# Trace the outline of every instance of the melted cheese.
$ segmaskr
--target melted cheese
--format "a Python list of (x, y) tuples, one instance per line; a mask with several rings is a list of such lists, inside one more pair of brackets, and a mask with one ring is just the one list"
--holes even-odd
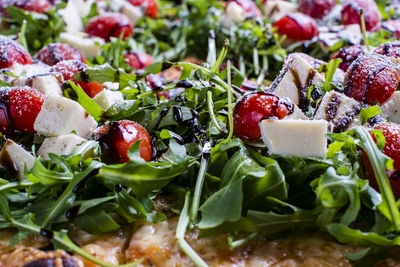
[[(355, 251), (355, 248), (350, 246), (337, 244), (329, 237), (318, 233), (300, 233), (284, 239), (276, 240), (261, 240), (256, 243), (251, 243), (243, 247), (231, 251), (226, 244), (226, 235), (213, 236), (213, 237), (198, 238), (198, 231), (191, 231), (186, 234), (186, 239), (196, 252), (206, 261), (209, 266), (315, 266), (352, 266), (346, 257), (347, 254)], [(127, 262), (132, 262), (143, 257), (143, 262), (140, 266), (174, 266), (178, 267), (195, 266), (185, 255), (180, 249), (175, 238), (175, 231), (178, 219), (174, 218), (173, 219), (155, 224), (145, 224), (138, 229), (134, 234), (126, 251), (126, 256)]]

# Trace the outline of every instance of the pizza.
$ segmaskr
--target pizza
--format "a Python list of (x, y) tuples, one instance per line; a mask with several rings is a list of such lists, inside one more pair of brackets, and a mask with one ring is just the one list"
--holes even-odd
[(400, 93), (397, 89), (400, 81), (399, 2), (360, 0), (347, 1), (319, 0), (285, 1), (281, 0), (177, 1), (131, 0), (0, 0), (0, 267), (62, 266), (67, 267), (102, 266), (354, 266), (399, 266), (400, 214), (397, 200), (400, 196)]

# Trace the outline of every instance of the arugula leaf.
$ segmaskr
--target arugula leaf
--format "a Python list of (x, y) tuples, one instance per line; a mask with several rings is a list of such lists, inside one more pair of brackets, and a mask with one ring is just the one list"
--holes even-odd
[[(287, 199), (287, 190), (283, 174), (276, 162), (271, 159), (259, 156), (257, 159), (263, 162), (264, 167), (261, 166), (242, 149), (239, 149), (225, 165), (221, 173), (222, 182), (219, 190), (208, 198), (200, 208), (203, 215), (198, 227), (203, 229), (216, 227), (224, 222), (231, 222), (236, 221), (240, 218), (242, 211), (242, 205), (249, 207), (260, 205), (260, 201), (267, 196), (274, 196), (283, 199)], [(243, 199), (247, 200), (243, 203)]]
[(144, 196), (153, 190), (162, 188), (174, 178), (183, 172), (193, 163), (194, 159), (186, 154), (186, 150), (184, 146), (178, 144), (173, 138), (170, 142), (169, 149), (163, 157), (168, 160), (157, 162), (145, 162), (140, 156), (140, 141), (136, 142), (129, 150), (128, 155), (130, 157), (130, 161), (124, 164), (104, 165), (100, 170), (98, 176), (105, 184), (121, 184), (131, 187), (134, 193), (139, 196)]
[[(344, 207), (349, 203), (349, 205), (341, 217), (341, 224), (348, 225), (357, 218), (360, 207), (359, 184), (353, 172), (348, 175), (340, 175), (333, 167), (329, 167), (323, 175), (318, 180), (318, 185), (315, 189), (318, 201), (321, 201), (323, 207), (330, 210), (336, 211)], [(322, 219), (323, 223), (320, 225), (326, 225), (326, 220)]]
[(42, 223), (42, 227), (45, 228), (51, 225), (53, 222), (62, 212), (71, 207), (76, 197), (77, 190), (76, 186), (80, 183), (93, 171), (100, 168), (103, 164), (93, 160), (90, 164), (84, 171), (80, 172), (74, 174), (74, 176), (62, 194), (52, 206), (51, 210), (49, 212)]
[(332, 223), (327, 226), (327, 229), (331, 235), (332, 235), (339, 241), (345, 243), (349, 243), (356, 244), (362, 246), (384, 246), (388, 247), (389, 246), (400, 245), (400, 236), (396, 236), (393, 238), (388, 238), (373, 232), (363, 232), (359, 230), (352, 229), (342, 224)]
[(122, 89), (128, 86), (129, 82), (138, 80), (136, 74), (129, 74), (125, 72), (122, 68), (114, 68), (107, 64), (106, 64), (95, 67), (97, 68), (93, 69), (89, 68), (76, 74), (75, 74), (74, 78), (79, 81), (92, 82), (97, 82), (101, 84), (105, 82), (119, 82), (119, 88)]
[(73, 222), (74, 221), (77, 225), (79, 227), (85, 231), (92, 234), (98, 234), (110, 232), (120, 229), (120, 225), (108, 214), (104, 210), (98, 209), (91, 209), (74, 218)]
[(99, 121), (102, 116), (104, 112), (102, 108), (87, 95), (83, 90), (79, 84), (76, 84), (71, 81), (68, 81), (69, 85), (70, 85), (77, 95), (78, 98), (77, 101), (96, 121)]

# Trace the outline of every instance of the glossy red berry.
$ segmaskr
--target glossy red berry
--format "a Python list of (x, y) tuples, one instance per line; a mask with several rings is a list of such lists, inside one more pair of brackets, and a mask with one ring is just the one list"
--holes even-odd
[(227, 6), (232, 2), (234, 2), (240, 6), (243, 10), (247, 18), (248, 17), (256, 17), (261, 18), (262, 16), (262, 14), (257, 5), (254, 1), (250, 0), (231, 0), (227, 3), (226, 7)]
[(103, 86), (95, 82), (91, 82), (77, 81), (74, 79), (74, 75), (79, 72), (88, 69), (87, 65), (82, 62), (78, 60), (64, 60), (51, 67), (50, 72), (56, 72), (61, 74), (63, 78), (64, 82), (71, 81), (79, 84), (88, 96), (93, 97), (97, 94), (103, 90)]
[(125, 53), (124, 57), (127, 64), (132, 67), (136, 69), (136, 70), (140, 70), (145, 68), (149, 65), (153, 63), (154, 63), (154, 61), (153, 57), (146, 53), (142, 52), (130, 52), (126, 54)]
[[(394, 160), (394, 169), (391, 171), (387, 171), (392, 190), (394, 194), (396, 199), (400, 198), (400, 125), (395, 123), (383, 123), (374, 127), (375, 130), (381, 130), (385, 138), (386, 142), (385, 146), (382, 152)], [(374, 174), (371, 164), (365, 152), (362, 153), (363, 159), (367, 174), (370, 179), (371, 184), (375, 189), (379, 190)], [(374, 135), (371, 134), (373, 137), (375, 139)]]
[(41, 109), (45, 97), (38, 91), (29, 87), (4, 87), (0, 89), (0, 131), (3, 133), (10, 134), (17, 130), (21, 131), (25, 133), (30, 133), (34, 132), (33, 126), (37, 116)]
[(85, 28), (85, 32), (93, 36), (96, 36), (102, 38), (107, 41), (109, 41), (110, 37), (114, 37), (119, 38), (123, 32), (123, 39), (133, 36), (133, 27), (129, 19), (124, 15), (120, 13), (105, 13), (91, 19)]
[(63, 60), (78, 60), (84, 63), (86, 62), (86, 61), (82, 54), (76, 49), (72, 46), (68, 44), (57, 43), (53, 43), (45, 46), (40, 50), (39, 50), (35, 56), (36, 59), (41, 61), (48, 65), (52, 66)]
[(32, 59), (28, 52), (19, 44), (16, 42), (4, 36), (0, 36), (0, 69), (12, 67), (15, 64), (22, 64), (20, 65), (32, 64)]
[(282, 35), (286, 35), (288, 39), (300, 41), (310, 40), (314, 37), (318, 35), (318, 30), (317, 25), (314, 19), (307, 15), (300, 13), (296, 13), (287, 15), (275, 22), (274, 27), (276, 27), (279, 34)]
[(51, 7), (51, 2), (47, 0), (1, 0), (0, 3), (0, 13), (6, 16), (7, 16), (6, 7), (11, 6), (17, 7), (23, 9), (27, 11), (31, 11), (39, 13), (43, 13)]
[(100, 142), (101, 146), (113, 157), (115, 161), (122, 163), (129, 161), (128, 155), (127, 154), (130, 148), (136, 141), (141, 140), (140, 147), (140, 156), (146, 161), (151, 160), (153, 151), (152, 146), (151, 139), (149, 134), (145, 128), (139, 124), (135, 122), (127, 120), (122, 120), (120, 121), (116, 121), (110, 122), (96, 129), (94, 135), (95, 139)]
[(382, 29), (384, 29), (391, 32), (396, 39), (400, 39), (400, 20), (398, 19), (394, 20), (389, 20), (382, 22)]
[(332, 10), (336, 3), (336, 0), (300, 0), (299, 3), (299, 11), (310, 16), (314, 18), (322, 18), (326, 15)]
[(366, 52), (365, 47), (360, 45), (353, 45), (342, 48), (331, 57), (331, 59), (341, 59), (342, 61), (338, 66), (341, 70), (346, 71), (348, 71), (347, 70), (351, 64), (353, 62), (360, 56), (365, 54)]
[(292, 111), (293, 105), (287, 100), (269, 93), (261, 92), (252, 92), (254, 93), (245, 94), (236, 104), (234, 110), (234, 134), (241, 139), (253, 141), (261, 137), (259, 125), (260, 121), (267, 118), (273, 118), (282, 119)]
[(150, 17), (152, 18), (156, 18), (158, 14), (158, 6), (156, 0), (128, 0), (132, 5), (142, 7), (146, 6), (145, 14)]
[(376, 31), (380, 29), (381, 18), (379, 10), (374, 0), (346, 0), (343, 4), (343, 8), (341, 14), (341, 20), (344, 25), (357, 24), (361, 26), (360, 13), (361, 8), (364, 13), (365, 26), (367, 31)]
[(343, 84), (344, 84), (344, 90), (345, 94), (361, 102), (372, 105), (378, 104), (382, 104), (388, 100), (396, 89), (400, 81), (400, 75), (395, 65), (390, 62), (388, 58), (377, 54), (366, 54), (366, 55), (359, 57), (351, 64), (346, 73)]

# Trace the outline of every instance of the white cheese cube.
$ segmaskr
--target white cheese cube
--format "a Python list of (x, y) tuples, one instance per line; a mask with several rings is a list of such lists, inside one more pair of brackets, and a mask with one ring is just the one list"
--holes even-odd
[(129, 20), (131, 21), (132, 25), (135, 25), (139, 19), (143, 16), (143, 13), (140, 7), (134, 6), (128, 2), (124, 0), (111, 0), (111, 7), (114, 11), (119, 12), (123, 14), (128, 17)]
[(58, 11), (58, 12), (63, 18), (66, 25), (65, 29), (66, 31), (67, 32), (72, 33), (79, 32), (83, 30), (83, 25), (82, 20), (79, 14), (79, 11), (80, 7), (77, 7), (73, 1), (68, 1), (67, 7)]
[(307, 116), (300, 110), (298, 106), (294, 104), (294, 108), (292, 113), (288, 114), (287, 116), (282, 119), (286, 120), (308, 120)]
[(49, 72), (50, 68), (51, 67), (42, 63), (37, 63), (39, 64), (29, 64), (27, 65), (15, 64), (10, 68), (10, 72), (17, 76), (23, 77), (27, 77), (40, 74), (47, 73)]
[(285, 16), (293, 13), (297, 12), (297, 5), (293, 3), (287, 1), (277, 0), (270, 0), (266, 2), (264, 6), (265, 13), (267, 18), (271, 19), (272, 21), (276, 21)]
[(77, 49), (80, 53), (81, 52), (86, 59), (91, 59), (99, 55), (100, 55), (101, 51), (100, 46), (105, 41), (100, 38), (95, 37), (91, 37), (85, 33), (81, 32), (77, 32), (79, 33), (61, 33), (60, 35), (60, 39), (62, 43), (65, 43), (70, 45)]
[(390, 121), (397, 123), (400, 123), (400, 91), (395, 91), (392, 96), (387, 102), (380, 106), (382, 113), (387, 115)]
[(30, 77), (26, 79), (25, 85), (33, 88), (39, 91), (45, 95), (46, 97), (50, 95), (62, 95), (62, 90), (61, 86), (62, 82), (62, 77), (58, 77), (56, 74), (52, 73), (46, 73), (48, 74), (43, 74), (35, 75)]
[(17, 179), (24, 179), (25, 177), (24, 172), (26, 166), (28, 171), (33, 167), (35, 160), (32, 154), (27, 151), (21, 146), (12, 141), (13, 140), (8, 139), (2, 148), (0, 152), (0, 165), (3, 167), (13, 175), (15, 175)]
[(113, 91), (105, 89), (104, 89), (93, 98), (93, 99), (99, 106), (105, 110), (106, 110), (118, 101), (123, 101), (124, 99), (122, 93), (118, 91)]
[(345, 130), (349, 129), (357, 125), (357, 117), (362, 107), (360, 103), (354, 99), (346, 96), (346, 95), (333, 91), (330, 91), (324, 95), (314, 114), (313, 119), (316, 120), (327, 120), (330, 124), (330, 131), (335, 132), (341, 132)]
[(306, 97), (308, 89), (312, 84), (320, 84), (324, 82), (324, 78), (299, 54), (295, 54), (272, 84), (269, 90), (272, 93), (276, 95), (289, 98), (291, 101), (297, 105), (299, 105), (302, 99), (302, 97)]
[(261, 131), (262, 139), (266, 145), (270, 154), (276, 154), (303, 157), (325, 157), (327, 152), (327, 140), (326, 136), (328, 124), (325, 120), (275, 120), (267, 119), (260, 122), (259, 126)]
[(38, 155), (42, 157), (45, 160), (49, 160), (49, 155), (47, 154), (52, 153), (60, 155), (67, 155), (71, 153), (75, 150), (78, 145), (85, 141), (86, 140), (74, 134), (69, 134), (67, 135), (62, 135), (62, 136), (46, 138), (43, 142), (39, 150), (38, 151)]
[(42, 108), (37, 117), (34, 124), (34, 129), (40, 134), (47, 136), (56, 136), (65, 135), (75, 131), (77, 135), (83, 138), (87, 138), (91, 136), (93, 131), (97, 126), (97, 123), (92, 116), (89, 115), (80, 104), (70, 99), (60, 96), (54, 95), (50, 95), (43, 104)]
[(245, 12), (242, 7), (238, 4), (236, 2), (232, 1), (227, 5), (225, 9), (225, 13), (222, 17), (221, 21), (224, 26), (226, 27), (230, 27), (234, 25), (234, 22), (241, 22), (245, 20), (246, 16)]

